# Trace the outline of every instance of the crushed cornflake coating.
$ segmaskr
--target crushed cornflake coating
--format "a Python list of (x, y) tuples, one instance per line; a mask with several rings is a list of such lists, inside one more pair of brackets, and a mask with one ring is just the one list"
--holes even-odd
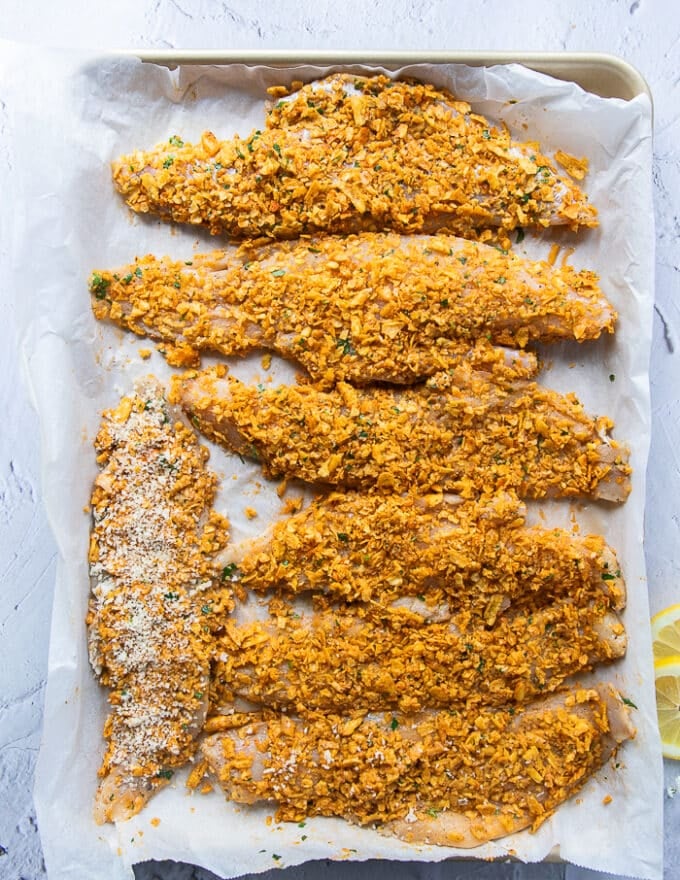
[(134, 395), (123, 398), (117, 408), (105, 412), (95, 444), (101, 474), (96, 478), (91, 501), (93, 519), (89, 555), (92, 591), (88, 616), (90, 659), (99, 681), (109, 689), (110, 713), (103, 732), (108, 745), (99, 774), (102, 778), (96, 798), (95, 818), (100, 822), (129, 818), (194, 755), (207, 708), (213, 621), (233, 608), (229, 586), (214, 582), (209, 557), (223, 547), (229, 530), (225, 518), (210, 512), (217, 479), (206, 469), (207, 451), (167, 405), (160, 385), (151, 378), (139, 383)]
[(401, 236), (393, 234), (365, 233), (344, 238), (327, 236), (263, 246), (246, 245), (234, 253), (219, 251), (182, 261), (146, 256), (117, 271), (97, 270), (89, 279), (95, 317), (112, 321), (138, 334), (171, 343), (195, 360), (201, 350), (213, 350), (227, 356), (242, 355), (255, 348), (268, 348), (303, 365), (315, 380), (330, 385), (340, 379), (363, 385), (375, 381), (414, 382), (475, 354), (469, 347), (482, 337), (496, 344), (522, 348), (529, 342), (565, 339), (590, 340), (613, 331), (617, 314), (602, 295), (593, 272), (529, 261), (495, 247), (448, 236)]
[(203, 757), (229, 798), (239, 803), (273, 802), (278, 805), (277, 820), (298, 821), (313, 815), (340, 816), (416, 843), (471, 847), (529, 826), (536, 828), (564, 801), (580, 789), (587, 779), (609, 759), (620, 743), (634, 734), (626, 709), (612, 689), (564, 691), (518, 710), (483, 708), (472, 713), (425, 711), (418, 714), (352, 712), (344, 715), (309, 713), (304, 719), (268, 713), (239, 728), (206, 738), (202, 746)]
[(626, 635), (618, 615), (610, 609), (606, 589), (595, 590), (580, 602), (570, 598), (549, 602), (539, 595), (528, 607), (499, 612), (492, 625), (464, 608), (454, 613), (440, 608), (442, 620), (424, 620), (417, 614), (404, 614), (401, 607), (348, 604), (306, 610), (302, 604), (272, 598), (266, 619), (241, 623), (239, 613), (226, 621), (216, 654), (210, 700), (212, 705), (227, 706), (237, 697), (272, 708), (304, 714), (315, 709), (339, 713), (389, 709), (413, 712), (424, 708), (453, 707), (472, 715), (477, 707), (511, 704), (516, 706), (558, 689), (568, 677), (625, 655)]
[(291, 596), (311, 592), (319, 596), (374, 604), (378, 609), (400, 609), (405, 618), (431, 619), (461, 609), (490, 626), (507, 608), (533, 608), (537, 603), (569, 598), (579, 605), (606, 591), (606, 606), (619, 610), (625, 605), (625, 585), (615, 554), (600, 535), (577, 537), (562, 528), (525, 527), (524, 507), (512, 493), (467, 502), (441, 494), (400, 496), (351, 492), (337, 492), (315, 498), (304, 510), (277, 522), (260, 537), (227, 547), (214, 561), (223, 579), (260, 594), (276, 588)]
[(473, 239), (485, 228), (545, 227), (563, 224), (573, 229), (597, 225), (596, 212), (580, 189), (566, 177), (558, 175), (555, 164), (535, 144), (514, 142), (506, 128), (498, 128), (447, 92), (424, 83), (395, 81), (383, 76), (368, 77), (336, 74), (305, 86), (273, 105), (263, 129), (254, 131), (247, 137), (223, 141), (206, 131), (198, 144), (185, 143), (176, 135), (150, 151), (135, 151), (113, 162), (114, 183), (134, 211), (155, 213), (181, 223), (206, 225), (212, 233), (241, 238), (291, 238), (316, 231), (341, 233), (388, 229), (405, 233), (446, 230)]
[(538, 498), (582, 495), (623, 502), (630, 491), (628, 451), (607, 436), (613, 424), (605, 417), (593, 418), (587, 415), (573, 394), (561, 395), (530, 381), (499, 382), (463, 363), (455, 370), (433, 376), (423, 385), (400, 390), (376, 387), (357, 389), (341, 382), (329, 392), (307, 385), (270, 388), (248, 386), (228, 375), (222, 366), (175, 377), (172, 395), (188, 413), (193, 423), (207, 435), (241, 455), (261, 460), (266, 474), (293, 476), (312, 482), (399, 492), (409, 488), (451, 490), (466, 497), (512, 489), (524, 496)]

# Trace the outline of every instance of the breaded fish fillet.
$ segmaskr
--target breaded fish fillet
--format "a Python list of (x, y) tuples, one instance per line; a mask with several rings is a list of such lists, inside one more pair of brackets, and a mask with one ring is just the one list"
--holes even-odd
[(304, 365), (314, 379), (330, 384), (343, 379), (359, 385), (377, 381), (409, 383), (444, 369), (467, 355), (468, 347), (482, 337), (498, 345), (521, 347), (532, 341), (589, 340), (613, 331), (616, 313), (600, 292), (594, 273), (525, 260), (496, 248), (448, 236), (401, 236), (393, 234), (364, 233), (346, 238), (329, 236), (197, 256), (188, 262), (147, 256), (115, 272), (99, 270), (89, 278), (95, 316), (174, 346), (186, 361), (196, 360), (200, 350), (212, 350), (228, 356), (244, 354), (255, 348), (267, 348)]
[(428, 710), (411, 717), (392, 713), (354, 713), (342, 716), (316, 713), (303, 720), (283, 715), (256, 720), (240, 728), (208, 737), (200, 748), (209, 767), (230, 799), (241, 804), (272, 802), (278, 805), (277, 820), (298, 822), (313, 815), (339, 816), (357, 824), (375, 824), (381, 831), (415, 843), (471, 848), (527, 827), (538, 827), (559, 805), (576, 793), (635, 731), (619, 696), (605, 685), (593, 690), (571, 689), (510, 713), (507, 708), (478, 710), (473, 716)]
[(464, 608), (490, 626), (502, 611), (568, 597), (579, 603), (606, 590), (608, 606), (620, 611), (625, 603), (625, 586), (615, 554), (600, 535), (576, 536), (564, 529), (524, 526), (524, 506), (509, 493), (468, 503), (443, 494), (424, 496), (337, 492), (316, 498), (307, 508), (272, 525), (264, 535), (226, 548), (216, 559), (225, 581), (237, 581), (241, 587), (263, 593), (276, 588), (291, 596), (311, 591), (337, 599), (358, 600), (406, 610), (427, 619), (440, 617), (444, 608), (454, 611)]
[(345, 714), (356, 709), (412, 712), (435, 707), (464, 708), (523, 703), (558, 689), (569, 677), (625, 655), (626, 633), (616, 613), (608, 609), (608, 595), (600, 589), (580, 604), (569, 598), (546, 604), (540, 595), (530, 607), (499, 614), (492, 625), (462, 609), (445, 622), (425, 622), (398, 609), (356, 604), (315, 608), (307, 603), (271, 599), (265, 619), (241, 620), (250, 612), (237, 606), (234, 617), (224, 621), (225, 631), (217, 643), (210, 704), (229, 707), (237, 696), (269, 708), (304, 713), (315, 710)]
[[(295, 94), (278, 102), (268, 115), (265, 128), (224, 142), (208, 131), (195, 146), (175, 136), (151, 150), (134, 152), (113, 162), (114, 183), (132, 209), (184, 223), (205, 225), (214, 233), (240, 238), (268, 237), (291, 238), (316, 231), (341, 233), (390, 229), (405, 233), (446, 230), (468, 237), (478, 237), (482, 228), (497, 227), (507, 230), (528, 226), (566, 225), (572, 228), (597, 225), (595, 210), (575, 183), (557, 172), (555, 161), (540, 152), (536, 144), (514, 142), (505, 128), (496, 127), (447, 92), (422, 83), (393, 81), (384, 76), (367, 77), (338, 74), (302, 87)], [(584, 175), (584, 162), (556, 154), (576, 178)]]
[(451, 490), (465, 496), (512, 489), (529, 498), (586, 496), (622, 502), (629, 493), (628, 451), (607, 436), (612, 426), (610, 419), (588, 417), (574, 395), (562, 395), (529, 381), (503, 386), (463, 365), (458, 369), (431, 377), (425, 385), (399, 390), (380, 388), (357, 389), (342, 383), (329, 392), (309, 386), (250, 387), (227, 375), (223, 366), (188, 374), (174, 382), (173, 394), (203, 433), (238, 453), (261, 460), (267, 475), (283, 475), (345, 487), (376, 487), (399, 492), (409, 488)]
[(100, 772), (102, 779), (96, 796), (95, 817), (99, 823), (129, 818), (193, 755), (205, 717), (208, 697), (210, 648), (203, 608), (227, 611), (231, 608), (229, 588), (213, 590), (205, 554), (219, 548), (215, 540), (218, 522), (208, 514), (217, 481), (206, 468), (207, 450), (198, 445), (194, 433), (175, 419), (156, 380), (149, 379), (140, 383), (134, 395), (123, 398), (117, 408), (105, 412), (95, 444), (100, 473), (96, 479), (91, 500), (93, 519), (89, 557), (92, 588), (88, 617), (90, 658), (97, 677), (109, 690), (110, 713), (103, 732), (108, 744)]

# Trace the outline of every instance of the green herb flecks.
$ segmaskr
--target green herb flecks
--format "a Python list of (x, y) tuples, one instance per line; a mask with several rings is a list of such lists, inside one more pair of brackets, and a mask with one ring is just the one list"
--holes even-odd
[(90, 289), (97, 299), (103, 299), (105, 298), (110, 285), (110, 280), (106, 279), (98, 272), (94, 272), (90, 280)]
[(341, 349), (343, 355), (353, 355), (356, 353), (352, 346), (350, 338), (336, 338), (336, 346)]

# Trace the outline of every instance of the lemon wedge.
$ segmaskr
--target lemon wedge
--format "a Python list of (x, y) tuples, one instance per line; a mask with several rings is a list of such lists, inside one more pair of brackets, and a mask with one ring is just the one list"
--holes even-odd
[(680, 656), (672, 656), (658, 660), (655, 665), (657, 713), (663, 753), (665, 757), (680, 760)]
[(680, 656), (680, 604), (675, 604), (665, 609), (654, 616), (651, 622), (654, 655), (655, 661), (674, 656)]

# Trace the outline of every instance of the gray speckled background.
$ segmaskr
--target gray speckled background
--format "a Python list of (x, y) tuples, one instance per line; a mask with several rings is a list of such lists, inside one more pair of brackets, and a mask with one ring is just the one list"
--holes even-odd
[[(601, 51), (620, 55), (643, 72), (652, 90), (655, 104), (654, 175), (657, 231), (655, 340), (652, 357), (653, 433), (648, 482), (648, 510), (645, 540), (652, 612), (680, 600), (679, 571), (680, 461), (680, 5), (673, 0), (571, 0), (557, 5), (538, 0), (419, 0), (347, 0), (343, 3), (321, 3), (308, 0), (119, 0), (106, 4), (92, 0), (0, 0), (0, 37), (49, 46), (110, 48), (325, 49)], [(39, 741), (55, 557), (53, 542), (40, 503), (37, 424), (20, 380), (7, 291), (0, 283), (4, 319), (0, 323), (0, 703), (0, 879), (36, 880), (46, 877), (30, 792)], [(591, 880), (605, 876), (563, 865), (530, 866), (474, 863), (421, 864), (316, 862), (282, 871), (288, 880), (358, 880), (423, 877), (439, 880)], [(680, 791), (680, 762), (665, 762), (665, 880), (680, 879)], [(214, 875), (193, 867), (164, 862), (139, 865), (135, 872), (138, 880), (212, 880)], [(0, 81), (0, 163), (7, 162), (1, 137), (5, 122)], [(3, 230), (11, 223), (12, 205), (3, 205)], [(257, 876), (268, 880), (275, 872)]]

